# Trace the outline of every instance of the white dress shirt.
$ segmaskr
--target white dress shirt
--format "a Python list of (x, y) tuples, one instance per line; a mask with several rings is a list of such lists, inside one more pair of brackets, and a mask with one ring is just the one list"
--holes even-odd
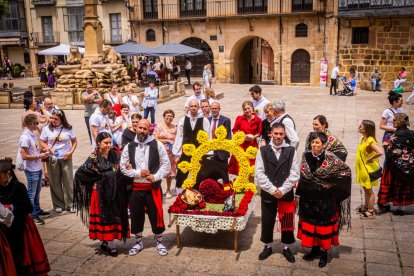
[[(299, 179), (300, 175), (300, 171), (299, 164), (297, 158), (297, 153), (295, 149), (295, 151), (289, 175), (281, 187), (277, 188), (278, 187), (274, 186), (265, 173), (264, 162), (262, 156), (261, 151), (259, 150), (256, 157), (255, 164), (255, 181), (261, 189), (267, 192), (272, 195), (275, 193), (278, 188), (281, 191), (282, 195), (284, 195), (290, 191)], [(278, 160), (282, 151), (281, 147), (286, 147), (289, 145), (284, 141), (278, 150), (276, 148), (272, 141), (268, 144), (270, 145)]]
[(279, 117), (277, 118), (271, 123), (271, 127), (276, 122), (281, 122), (282, 118), (283, 120), (282, 122), (285, 126), (285, 130), (287, 138), (290, 140), (290, 145), (296, 148), (297, 150), (299, 143), (299, 138), (297, 132), (296, 133), (294, 122), (288, 117), (283, 118), (285, 117), (283, 116), (287, 114), (285, 113)]
[[(177, 126), (177, 132), (174, 144), (173, 143), (172, 153), (176, 156), (181, 156), (182, 152), (183, 135), (184, 135), (183, 131), (185, 116), (180, 119), (180, 120)], [(210, 123), (208, 119), (204, 117), (203, 118), (203, 130), (207, 132), (210, 138), (211, 138), (210, 131)], [(194, 117), (188, 116), (190, 119), (191, 128), (194, 130), (197, 120), (197, 119), (201, 117)]]
[[(120, 166), (121, 172), (125, 175), (129, 177), (134, 177), (134, 182), (143, 183), (151, 183), (145, 177), (141, 177), (141, 170), (148, 169), (149, 152), (150, 148), (149, 143), (154, 139), (150, 135), (144, 143), (138, 143), (135, 152), (135, 160), (136, 168), (128, 170), (124, 167), (127, 163), (131, 163), (129, 159), (129, 151), (127, 146), (123, 149), (120, 161)], [(160, 180), (166, 176), (170, 170), (171, 166), (168, 155), (163, 144), (157, 141), (157, 144), (160, 162), (160, 166), (158, 170), (154, 175), (155, 182)]]

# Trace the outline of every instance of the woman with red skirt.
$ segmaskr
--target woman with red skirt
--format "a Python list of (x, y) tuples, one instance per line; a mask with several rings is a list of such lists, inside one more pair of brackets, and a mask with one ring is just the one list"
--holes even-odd
[(325, 150), (328, 137), (324, 132), (313, 132), (310, 136), (311, 151), (303, 153), (301, 168), (301, 174), (296, 193), (295, 199), (299, 206), (299, 214), (298, 237), (301, 241), (301, 245), (312, 249), (310, 253), (304, 255), (303, 259), (307, 261), (311, 261), (320, 256), (319, 267), (323, 267), (327, 265), (327, 252), (332, 245), (339, 246), (339, 231), (345, 223), (349, 225), (350, 219), (350, 213), (351, 177), (351, 171), (349, 167), (331, 152)]
[[(10, 227), (12, 223), (14, 218), (13, 214), (10, 210), (6, 208), (0, 203), (0, 275), (8, 275), (13, 276), (17, 275), (13, 258), (9, 244), (7, 239), (5, 235), (6, 227)], [(1, 174), (0, 178), (3, 176)]]
[[(256, 147), (257, 149), (258, 145), (256, 139), (261, 136), (262, 130), (262, 120), (254, 113), (254, 109), (253, 105), (251, 101), (244, 101), (242, 105), (243, 112), (244, 114), (237, 117), (232, 131), (234, 133), (241, 131), (245, 132), (245, 141), (240, 146), (245, 150), (250, 146)], [(230, 174), (238, 175), (239, 170), (239, 166), (237, 161), (235, 157), (231, 156), (229, 163), (229, 170), (228, 170)], [(250, 159), (250, 164), (251, 166), (255, 164), (255, 159)]]
[(100, 246), (101, 250), (115, 257), (118, 253), (113, 240), (125, 240), (130, 236), (127, 209), (127, 195), (125, 186), (121, 182), (117, 180), (117, 174), (119, 167), (119, 154), (112, 147), (112, 138), (109, 133), (103, 132), (98, 134), (96, 139), (97, 149), (90, 155), (86, 161), (77, 171), (75, 175), (75, 196), (74, 194), (75, 207), (81, 212), (82, 221), (86, 223), (89, 221), (89, 237), (94, 240), (99, 240), (103, 242)]
[[(32, 206), (25, 185), (19, 182), (16, 177), (13, 170), (14, 167), (11, 162), (11, 158), (4, 160), (0, 160), (0, 203), (6, 208), (13, 213), (14, 218), (11, 226), (0, 231), (4, 231), (5, 236), (10, 247), (17, 275), (46, 275), (50, 270), (48, 259), (39, 233), (31, 215), (32, 211)], [(0, 247), (7, 251), (7, 246), (1, 242)], [(8, 265), (10, 269), (10, 261)]]

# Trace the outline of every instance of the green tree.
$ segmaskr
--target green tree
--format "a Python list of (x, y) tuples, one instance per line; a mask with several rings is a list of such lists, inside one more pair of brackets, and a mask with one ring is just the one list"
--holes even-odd
[(8, 2), (7, 0), (0, 0), (0, 18), (4, 17), (3, 16), (7, 15), (9, 11), (9, 7)]

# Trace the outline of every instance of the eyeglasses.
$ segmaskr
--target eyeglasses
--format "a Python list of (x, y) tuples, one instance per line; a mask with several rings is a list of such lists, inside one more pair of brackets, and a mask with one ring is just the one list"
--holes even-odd
[(35, 122), (33, 123), (31, 124), (33, 125), (39, 125), (39, 122)]

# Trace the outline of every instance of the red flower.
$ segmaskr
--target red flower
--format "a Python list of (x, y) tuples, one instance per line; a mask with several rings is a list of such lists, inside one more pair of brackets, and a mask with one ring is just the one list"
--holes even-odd
[(330, 142), (334, 141), (334, 137), (333, 136), (329, 136), (328, 141)]
[(227, 198), (233, 194), (233, 190), (224, 191), (216, 181), (211, 179), (207, 179), (203, 181), (202, 181), (199, 187), (199, 190), (203, 196), (206, 202), (211, 203), (222, 204)]
[(322, 168), (326, 168), (328, 164), (329, 163), (325, 160), (324, 160), (321, 166)]

